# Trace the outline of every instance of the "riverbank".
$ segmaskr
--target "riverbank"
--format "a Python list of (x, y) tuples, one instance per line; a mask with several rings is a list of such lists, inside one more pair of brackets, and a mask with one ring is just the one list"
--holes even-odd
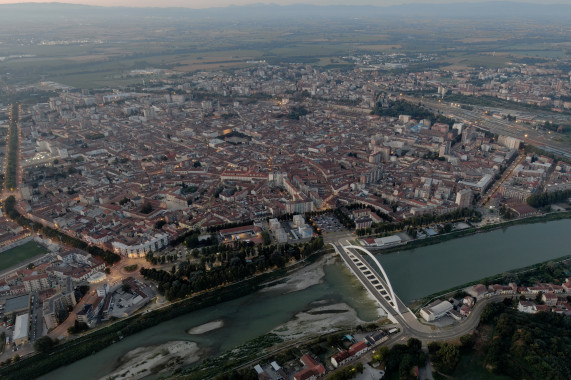
[(185, 341), (172, 341), (161, 345), (141, 347), (131, 351), (121, 358), (118, 365), (113, 372), (100, 379), (101, 380), (108, 380), (123, 379), (138, 380), (150, 375), (157, 375), (161, 373), (165, 370), (169, 370), (172, 366), (189, 365), (199, 361), (201, 358), (201, 351), (196, 343)]
[(474, 285), (481, 284), (488, 285), (497, 283), (502, 284), (506, 283), (505, 278), (513, 278), (525, 273), (536, 272), (540, 275), (541, 269), (544, 265), (549, 264), (566, 263), (571, 261), (571, 255), (567, 255), (556, 259), (549, 260), (529, 266), (511, 270), (491, 276), (485, 277), (478, 280), (462, 284), (440, 292), (434, 293), (425, 297), (420, 300), (416, 301), (412, 304), (408, 305), (415, 313), (425, 306), (438, 298), (445, 298)]
[[(236, 339), (229, 335), (224, 328), (234, 328), (232, 332), (241, 335), (259, 325), (266, 326), (267, 330), (261, 330), (260, 334), (271, 331), (277, 326), (286, 323), (288, 319), (302, 312), (311, 311), (313, 298), (301, 291), (292, 292), (297, 286), (323, 290), (322, 277), (319, 267), (328, 267), (320, 260), (330, 260), (321, 253), (313, 257), (319, 262), (296, 263), (295, 268), (304, 267), (300, 272), (280, 270), (243, 281), (239, 283), (175, 303), (155, 311), (125, 319), (70, 342), (64, 344), (49, 355), (37, 356), (42, 362), (40, 366), (37, 360), (24, 360), (9, 367), (0, 369), (0, 375), (20, 380), (22, 374), (32, 378), (102, 350), (124, 338), (173, 318), (185, 315), (208, 306), (218, 305), (229, 300), (236, 300), (242, 296), (251, 296), (231, 304), (226, 314), (213, 315), (181, 330), (182, 335), (189, 329), (221, 319), (228, 322), (228, 326), (199, 337), (220, 336), (223, 343), (217, 343), (216, 352), (225, 352), (242, 343), (246, 338), (238, 343), (228, 339)], [(312, 305), (318, 307), (347, 303), (354, 309), (360, 310), (357, 303), (361, 301), (358, 289), (353, 286), (352, 281), (359, 281), (353, 277), (347, 278), (336, 273), (326, 284), (343, 283), (345, 288), (335, 287), (321, 294), (319, 299), (330, 301)], [(259, 289), (265, 289), (272, 283), (283, 286), (273, 292), (251, 295)], [(425, 269), (420, 269), (400, 276), (395, 270), (395, 275), (410, 281)], [(180, 335), (161, 340), (154, 340), (155, 344), (170, 340), (186, 339)], [(239, 313), (248, 314), (238, 323), (231, 320)], [(294, 300), (299, 305), (295, 308), (286, 309), (285, 304)], [(449, 270), (443, 274), (439, 274), (434, 277), (449, 277)], [(438, 287), (433, 290), (450, 288), (449, 284)], [(461, 248), (456, 247), (454, 256), (458, 256)], [(547, 230), (552, 229), (552, 225), (543, 229), (540, 236)], [(331, 276), (331, 268), (325, 270), (326, 275)], [(565, 237), (567, 229), (557, 235)], [(260, 298), (264, 300), (264, 307), (259, 305)], [(307, 318), (314, 318), (316, 314), (307, 314)], [(282, 320), (278, 320), (277, 315), (286, 317)], [(129, 350), (123, 350), (117, 357), (122, 355)], [(335, 272), (342, 272), (335, 265)], [(530, 232), (525, 232), (523, 236), (530, 236)], [(488, 234), (483, 245), (488, 243)], [(502, 235), (502, 233), (492, 232), (491, 234)], [(334, 314), (331, 310), (324, 311), (330, 314)], [(346, 310), (339, 306), (336, 310)], [(420, 281), (425, 287), (426, 281)], [(365, 320), (374, 318), (361, 317)], [(564, 222), (566, 228), (569, 221)], [(509, 239), (517, 241), (517, 237)], [(547, 240), (557, 240), (552, 237)], [(164, 330), (159, 335), (164, 336)], [(146, 340), (147, 345), (152, 342)], [(407, 263), (411, 260), (403, 260)]]
[[(541, 223), (520, 225), (464, 237), (429, 246), (386, 255), (380, 254), (375, 255), (388, 275), (393, 288), (403, 302), (408, 304), (421, 302), (427, 297), (447, 293), (470, 283), (479, 282), (486, 278), (490, 283), (497, 282), (498, 274), (518, 272), (551, 261), (559, 260), (570, 254), (571, 240), (571, 218)], [(547, 282), (538, 277), (534, 282)]]
[(320, 257), (314, 262), (292, 272), (291, 274), (284, 277), (273, 283), (269, 283), (259, 291), (261, 292), (274, 291), (278, 290), (285, 294), (302, 290), (323, 282), (325, 274), (324, 270), (324, 266), (331, 264), (335, 259), (331, 253), (326, 253)]
[[(308, 309), (296, 314), (287, 322), (270, 331), (287, 341), (300, 338), (309, 335), (325, 334), (346, 327), (352, 327), (368, 323), (360, 319), (355, 309), (344, 303), (332, 303), (329, 299), (312, 303)], [(301, 291), (325, 281), (325, 268), (338, 262), (338, 258), (328, 253), (314, 263), (307, 266), (295, 272), (281, 282), (273, 284), (259, 291), (261, 292), (278, 291), (283, 294)], [(386, 315), (386, 311), (380, 307), (376, 309), (378, 320)], [(354, 276), (343, 265), (342, 269), (352, 281)], [(376, 303), (375, 299), (363, 288), (363, 291), (369, 299)], [(354, 286), (361, 287), (363, 286), (356, 280)]]
[(546, 214), (541, 216), (535, 216), (507, 221), (503, 222), (479, 227), (473, 227), (462, 230), (452, 232), (445, 234), (441, 234), (423, 239), (410, 241), (405, 244), (382, 249), (380, 248), (367, 248), (374, 254), (386, 254), (414, 249), (449, 241), (454, 239), (494, 230), (507, 228), (512, 226), (528, 224), (541, 223), (565, 219), (571, 219), (571, 212), (566, 211)]
[(50, 353), (39, 353), (6, 367), (0, 368), (0, 377), (7, 379), (36, 378), (60, 367), (67, 365), (106, 348), (124, 338), (164, 322), (204, 308), (242, 297), (253, 293), (263, 288), (267, 284), (292, 274), (296, 270), (312, 264), (322, 256), (323, 251), (319, 251), (302, 262), (297, 263), (286, 270), (280, 269), (264, 273), (242, 281), (169, 304), (154, 310), (134, 315), (98, 329), (72, 340), (59, 345)]
[[(355, 310), (357, 317), (367, 325), (380, 323), (377, 311), (377, 305), (369, 299), (359, 286), (354, 285), (357, 280), (350, 274), (335, 256), (334, 259), (325, 261), (332, 264), (323, 265), (325, 276), (319, 283), (295, 292), (288, 292), (284, 287), (256, 292), (230, 301), (224, 302), (183, 315), (127, 337), (107, 348), (65, 367), (56, 370), (39, 378), (43, 380), (56, 380), (64, 378), (81, 378), (87, 380), (98, 380), (113, 372), (117, 365), (117, 360), (140, 346), (151, 346), (163, 344), (170, 341), (186, 340), (196, 342), (201, 349), (205, 350), (204, 360), (189, 366), (188, 370), (199, 371), (197, 379), (210, 378), (216, 375), (214, 369), (229, 366), (239, 366), (251, 355), (260, 355), (267, 346), (269, 350), (279, 349), (272, 347), (274, 343), (292, 344), (298, 340), (290, 340), (284, 335), (283, 339), (270, 332), (298, 316), (322, 313), (317, 308), (335, 305), (331, 310)], [(223, 321), (224, 326), (210, 331), (216, 321)], [(325, 315), (321, 315), (322, 325), (329, 326)], [(195, 332), (209, 331), (202, 334), (187, 335), (193, 328)], [(266, 339), (256, 339), (268, 335), (274, 338)], [(211, 376), (203, 371), (213, 371)], [(301, 340), (305, 341), (309, 336), (304, 336)], [(170, 370), (179, 371), (175, 366)], [(350, 323), (358, 323), (357, 318)], [(251, 340), (257, 344), (248, 344)], [(317, 315), (309, 315), (311, 319)], [(321, 331), (320, 327), (314, 331)]]
[(324, 306), (320, 306), (312, 308), (310, 310), (298, 313), (288, 322), (271, 331), (273, 333), (287, 341), (302, 338), (309, 335), (317, 335), (326, 334), (344, 328), (348, 328), (367, 323), (358, 318), (356, 311), (344, 303), (340, 303)]

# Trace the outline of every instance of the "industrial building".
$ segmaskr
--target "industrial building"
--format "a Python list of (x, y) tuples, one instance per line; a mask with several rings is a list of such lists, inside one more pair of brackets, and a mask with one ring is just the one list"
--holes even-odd
[(427, 322), (431, 322), (436, 320), (446, 315), (449, 311), (453, 309), (453, 305), (450, 302), (438, 300), (421, 309), (420, 314)]
[(29, 314), (24, 314), (16, 317), (14, 331), (12, 339), (15, 345), (20, 345), (24, 344), (28, 342), (28, 332), (29, 318)]

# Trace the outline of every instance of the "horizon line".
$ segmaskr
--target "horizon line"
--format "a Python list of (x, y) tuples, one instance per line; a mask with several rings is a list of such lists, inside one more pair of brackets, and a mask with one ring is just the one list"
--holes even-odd
[(300, 2), (289, 4), (278, 4), (274, 2), (261, 0), (250, 4), (241, 4), (215, 5), (199, 8), (181, 5), (164, 6), (148, 5), (147, 6), (134, 4), (130, 5), (116, 5), (110, 4), (106, 5), (90, 4), (82, 2), (73, 2), (51, 1), (42, 2), (34, 1), (25, 1), (5, 3), (0, 3), (0, 6), (13, 6), (22, 5), (26, 6), (39, 5), (65, 5), (104, 8), (126, 8), (149, 9), (181, 9), (198, 10), (221, 9), (261, 6), (272, 6), (284, 8), (299, 6), (309, 6), (319, 8), (344, 7), (347, 8), (386, 8), (408, 6), (416, 6), (421, 5), (425, 6), (434, 5), (445, 5), (449, 6), (454, 5), (487, 4), (526, 4), (539, 6), (562, 5), (571, 6), (571, 4), (553, 2), (545, 3), (540, 3), (528, 0), (503, 0), (499, 1), (487, 0), (471, 0), (468, 2), (457, 1), (444, 3), (437, 0), (433, 2), (424, 2), (420, 3), (414, 2), (408, 2), (396, 4), (360, 4), (356, 5), (344, 4), (316, 4)]

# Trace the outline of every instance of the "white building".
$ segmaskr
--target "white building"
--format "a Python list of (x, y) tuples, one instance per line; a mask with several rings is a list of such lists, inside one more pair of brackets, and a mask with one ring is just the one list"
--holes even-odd
[(313, 236), (313, 230), (310, 226), (306, 225), (300, 225), (298, 229), (299, 234), (301, 239), (308, 238), (309, 238)]
[(109, 291), (109, 285), (110, 284), (106, 283), (97, 288), (97, 293), (98, 297), (105, 297)]
[(28, 332), (29, 318), (29, 314), (25, 314), (16, 317), (15, 325), (14, 329), (13, 338), (14, 345), (19, 345), (24, 344), (28, 342)]
[(287, 242), (288, 238), (288, 234), (286, 232), (283, 228), (280, 228), (274, 231), (274, 233), (276, 239), (279, 243), (283, 243)]
[(112, 243), (115, 252), (130, 257), (130, 258), (145, 257), (146, 253), (150, 252), (154, 252), (159, 250), (167, 246), (169, 242), (169, 236), (166, 234), (156, 234), (150, 237), (149, 240), (139, 244), (133, 245), (127, 245), (121, 242), (116, 241)]
[(472, 197), (473, 193), (470, 189), (465, 189), (458, 192), (457, 193), (456, 198), (456, 202), (455, 202), (458, 206), (460, 208), (465, 208), (470, 206), (472, 201)]
[(375, 239), (375, 243), (377, 246), (382, 248), (400, 244), (401, 242), (402, 244), (402, 240), (399, 236), (395, 235), (391, 235), (393, 236), (389, 236), (381, 238), (377, 238)]
[(293, 224), (296, 228), (304, 225), (305, 223), (305, 221), (302, 215), (297, 214), (293, 216)]
[(453, 305), (450, 302), (437, 300), (431, 304), (426, 307), (421, 309), (420, 314), (427, 322), (431, 322), (435, 320), (440, 318), (445, 315), (451, 310), (453, 309)]
[(519, 139), (507, 136), (499, 136), (498, 141), (499, 144), (504, 146), (510, 149), (519, 149), (521, 142)]
[(475, 182), (463, 181), (459, 181), (459, 184), (465, 185), (471, 187), (473, 190), (481, 192), (485, 191), (491, 182), (493, 178), (494, 177), (490, 174), (485, 174), (478, 182), (474, 183)]
[(520, 300), (518, 304), (518, 311), (525, 313), (534, 314), (537, 312), (536, 306), (533, 302), (529, 301), (522, 301)]
[(270, 219), (269, 222), (270, 230), (275, 231), (276, 231), (281, 228), (281, 224), (278, 219), (274, 218), (272, 219)]
[(286, 202), (286, 213), (304, 213), (313, 211), (313, 202), (309, 201), (304, 200), (300, 201), (290, 201)]
[(464, 124), (462, 123), (454, 123), (452, 127), (453, 130), (457, 130), (458, 135), (461, 135), (463, 130)]

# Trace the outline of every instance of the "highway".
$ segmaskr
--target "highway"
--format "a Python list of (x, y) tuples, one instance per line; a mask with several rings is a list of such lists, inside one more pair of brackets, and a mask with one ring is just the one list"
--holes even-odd
[[(348, 249), (339, 242), (332, 244), (337, 252), (349, 268), (358, 278), (370, 293), (390, 316), (391, 319), (400, 325), (401, 331), (405, 337), (414, 337), (426, 343), (433, 341), (444, 341), (458, 338), (471, 332), (478, 326), (481, 313), (486, 305), (490, 303), (503, 301), (509, 295), (502, 295), (492, 296), (478, 301), (472, 311), (471, 314), (460, 322), (453, 325), (442, 328), (421, 323), (397, 296), (398, 313), (392, 306), (376, 288), (369, 278), (363, 272), (368, 270), (378, 274), (378, 270), (374, 270), (368, 262), (354, 249)], [(365, 270), (361, 270), (350, 256), (362, 257), (360, 261), (368, 268)], [(388, 286), (384, 280), (379, 279), (384, 282), (385, 288)]]
[[(22, 182), (23, 176), (23, 171), (21, 163), (22, 161), (21, 152), (22, 134), (21, 125), (19, 121), (22, 115), (21, 106), (20, 106), (18, 114), (18, 122), (16, 123), (18, 135), (17, 158), (16, 187), (12, 189), (7, 188), (5, 182), (0, 195), (0, 200), (4, 201), (10, 196), (14, 196), (17, 200), (21, 200), (21, 195), (20, 186)], [(8, 158), (11, 154), (10, 149), (10, 144), (7, 144), (7, 150), (5, 155), (4, 170), (5, 177), (7, 177), (8, 169)]]

